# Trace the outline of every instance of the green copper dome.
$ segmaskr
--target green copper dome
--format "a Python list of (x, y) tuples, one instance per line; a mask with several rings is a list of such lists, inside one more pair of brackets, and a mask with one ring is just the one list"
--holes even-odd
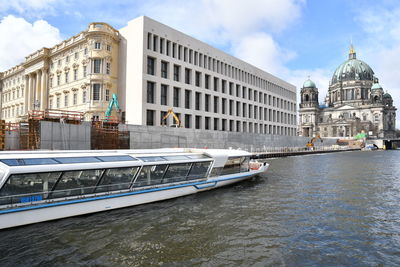
[(316, 88), (316, 85), (315, 84), (312, 80), (308, 79), (303, 83), (303, 88)]
[(374, 90), (383, 89), (381, 85), (378, 83), (377, 83), (373, 84), (373, 86), (371, 88), (371, 90)]
[(385, 93), (383, 96), (384, 99), (392, 99), (391, 95), (389, 93)]
[(356, 54), (352, 45), (349, 54), (349, 59), (340, 65), (335, 71), (332, 78), (331, 83), (332, 84), (342, 81), (361, 80), (368, 80), (373, 81), (374, 77), (374, 73), (370, 66), (366, 63), (356, 58)]

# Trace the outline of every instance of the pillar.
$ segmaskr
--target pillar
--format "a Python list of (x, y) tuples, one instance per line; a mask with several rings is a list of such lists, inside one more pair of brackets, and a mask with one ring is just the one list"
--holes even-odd
[(33, 109), (34, 97), (34, 87), (35, 89), (34, 75), (35, 74), (31, 73), (29, 75), (29, 95), (28, 100), (29, 98), (28, 106), (28, 110), (26, 111), (29, 111)]
[(29, 92), (30, 76), (29, 75), (25, 75), (25, 86), (24, 91), (25, 89), (24, 95), (25, 101), (24, 112), (27, 113), (29, 108), (29, 106), (30, 100), (29, 95), (30, 97)]
[(47, 87), (48, 79), (48, 74), (46, 69), (43, 69), (42, 71), (41, 88), (40, 109), (42, 110), (46, 110), (48, 107), (48, 85)]
[[(35, 92), (34, 105), (34, 109), (39, 109), (41, 104), (41, 103), (38, 102), (40, 101), (41, 79), (41, 71), (39, 70), (37, 71), (36, 72), (36, 81)], [(39, 103), (39, 104), (39, 106), (36, 106), (36, 103)]]

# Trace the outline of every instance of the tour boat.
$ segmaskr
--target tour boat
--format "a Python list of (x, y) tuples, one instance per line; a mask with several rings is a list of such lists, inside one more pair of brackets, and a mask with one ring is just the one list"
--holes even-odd
[(174, 198), (220, 187), (244, 180), (266, 171), (269, 164), (250, 160), (250, 153), (238, 150), (206, 149), (158, 149), (152, 150), (79, 151), (48, 151), (0, 152), (0, 229), (74, 216), (115, 209)]

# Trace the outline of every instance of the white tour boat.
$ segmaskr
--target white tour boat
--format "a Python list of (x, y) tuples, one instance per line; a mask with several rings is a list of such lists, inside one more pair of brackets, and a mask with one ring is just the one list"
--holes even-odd
[(250, 160), (250, 154), (244, 151), (234, 150), (202, 149), (159, 149), (153, 150), (80, 151), (42, 151), (20, 152), (0, 152), (0, 229), (91, 213), (120, 208), (163, 200), (191, 194), (227, 185), (250, 178), (267, 170), (268, 164)]

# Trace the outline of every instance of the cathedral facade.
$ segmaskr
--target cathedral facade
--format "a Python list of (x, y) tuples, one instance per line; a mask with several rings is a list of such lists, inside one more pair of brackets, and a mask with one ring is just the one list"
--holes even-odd
[(340, 138), (351, 137), (363, 132), (367, 134), (369, 138), (393, 138), (395, 134), (396, 108), (393, 105), (393, 100), (390, 94), (384, 91), (373, 71), (369, 65), (362, 61), (356, 58), (356, 54), (354, 49), (351, 45), (349, 55), (349, 59), (340, 65), (335, 71), (330, 82), (328, 93), (325, 99), (325, 104), (320, 105), (318, 99), (318, 89), (315, 83), (309, 79), (305, 81), (300, 93), (301, 96), (299, 114), (299, 135), (309, 137), (320, 135), (322, 137), (336, 137)]

